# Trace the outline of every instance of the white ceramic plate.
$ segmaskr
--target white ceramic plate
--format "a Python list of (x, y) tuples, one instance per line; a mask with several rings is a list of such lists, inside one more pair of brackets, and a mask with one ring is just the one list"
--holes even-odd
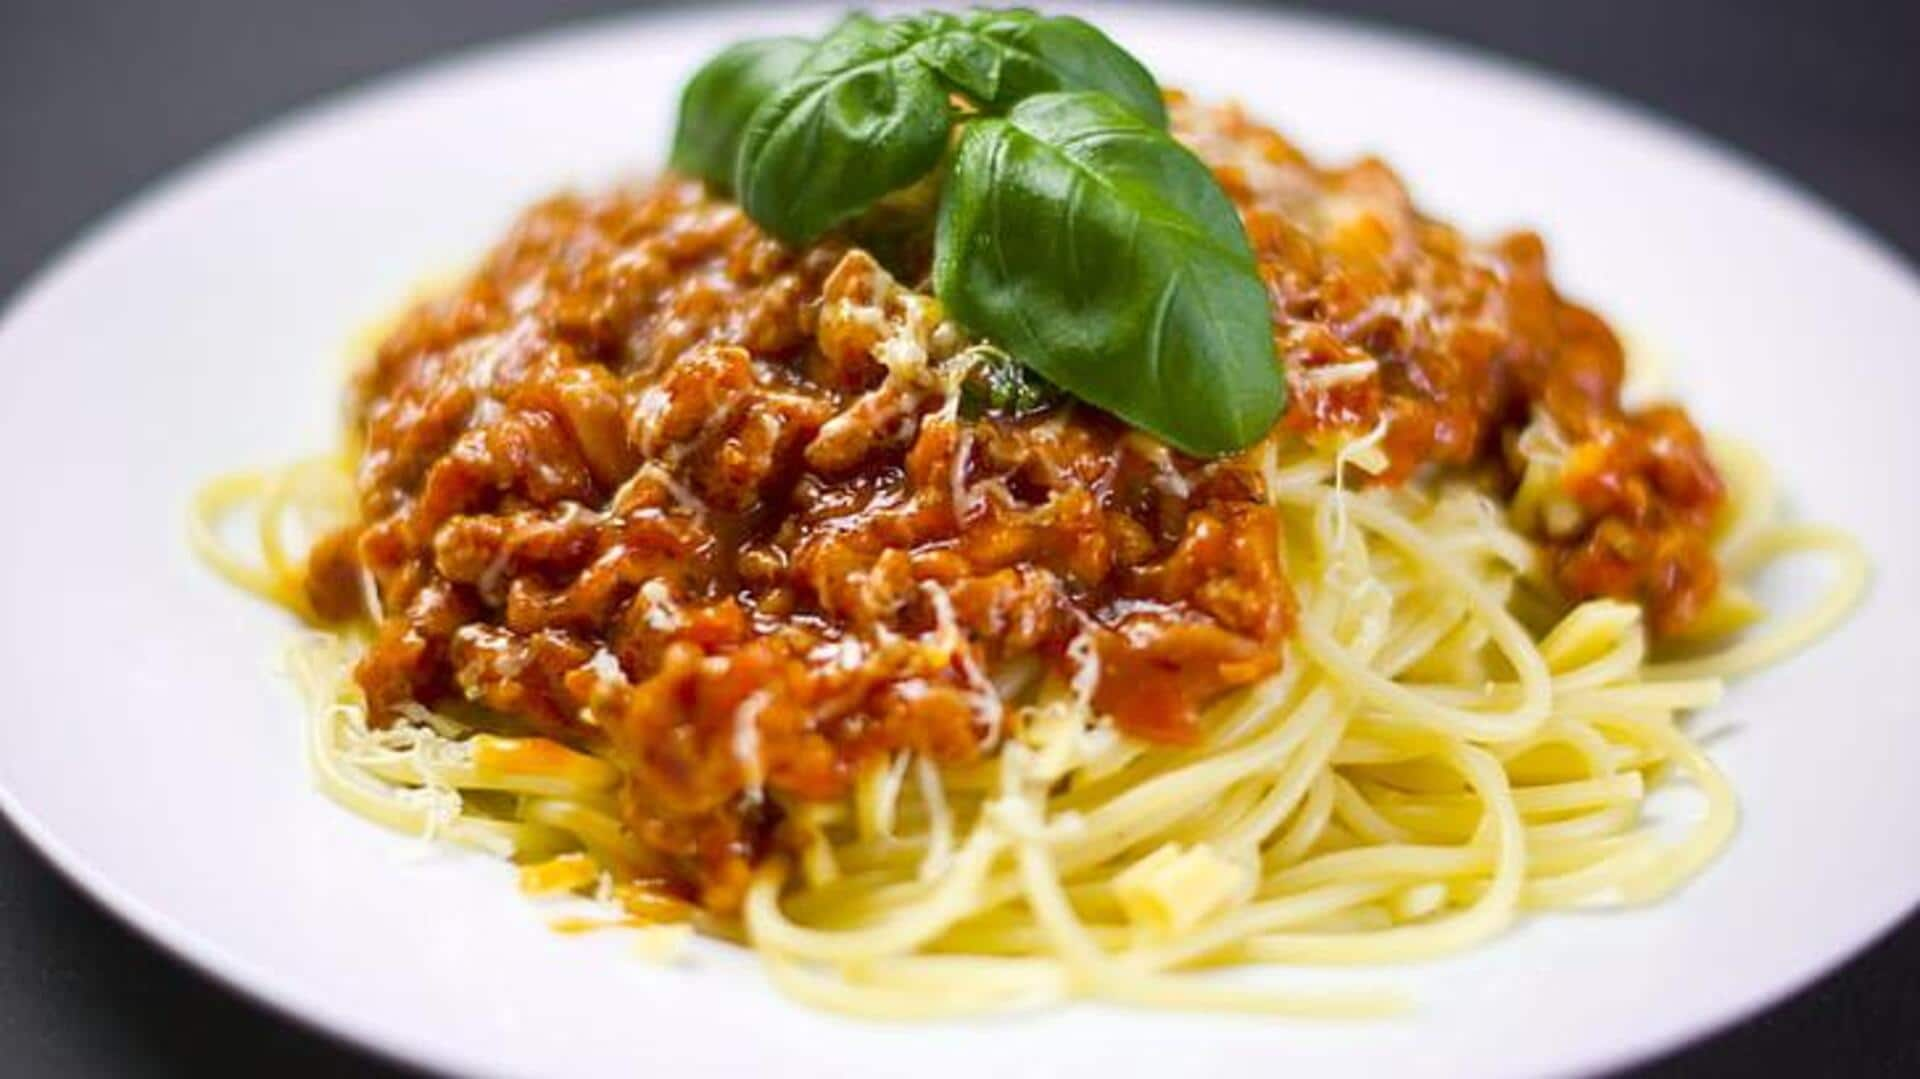
[(1728, 853), (1695, 884), (1654, 910), (1536, 918), (1489, 947), (1443, 962), (1329, 978), (1386, 979), (1415, 991), (1421, 1006), (1405, 1019), (1356, 1025), (1149, 1014), (1089, 1006), (971, 1025), (875, 1026), (817, 1014), (778, 998), (745, 955), (711, 944), (674, 969), (636, 962), (615, 936), (556, 936), (497, 862), (431, 851), (348, 816), (311, 790), (299, 752), (297, 702), (272, 665), (292, 626), (217, 583), (184, 549), (182, 513), (196, 482), (223, 469), (295, 456), (329, 444), (345, 339), (431, 271), (453, 267), (488, 244), (519, 206), (559, 185), (596, 182), (658, 162), (678, 85), (692, 66), (729, 38), (824, 25), (825, 9), (680, 15), (598, 24), (474, 55), (350, 94), (239, 142), (112, 217), (30, 286), (0, 323), (0, 448), (13, 513), (0, 533), (0, 681), (10, 697), (0, 732), (0, 802), (40, 849), (113, 910), (192, 962), (293, 1015), (395, 1056), (451, 1070), (513, 1073), (642, 1074), (677, 1065), (737, 1074), (1046, 1075), (1072, 1063), (1108, 1076), (1378, 1071), (1405, 1076), (1582, 1071), (1620, 1064), (1704, 1033), (1785, 994), (1869, 942), (1920, 897), (1920, 700), (1910, 687), (1920, 623), (1916, 568), (1920, 287), (1878, 244), (1772, 178), (1661, 124), (1509, 66), (1428, 44), (1296, 18), (1130, 6), (1100, 19), (1169, 81), (1206, 96), (1237, 95), (1320, 156), (1379, 151), (1403, 171), (1426, 206), (1479, 232), (1528, 223), (1547, 232), (1562, 282), (1670, 359), (1680, 392), (1709, 424), (1750, 437), (1772, 457), (1800, 514), (1855, 529), (1879, 568), (1870, 602), (1842, 632), (1786, 666), (1739, 686), (1710, 721), (1735, 728), (1712, 747), (1741, 792), (1745, 820)]

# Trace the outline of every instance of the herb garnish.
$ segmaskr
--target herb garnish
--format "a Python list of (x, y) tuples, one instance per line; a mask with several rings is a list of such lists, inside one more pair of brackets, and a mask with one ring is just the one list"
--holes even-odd
[(732, 192), (755, 222), (789, 243), (808, 243), (906, 187), (938, 184), (932, 288), (955, 321), (1043, 377), (994, 380), (990, 404), (1025, 410), (1045, 401), (1038, 388), (1058, 387), (1192, 453), (1210, 455), (1241, 449), (1263, 436), (1283, 407), (1285, 387), (1275, 355), (1267, 297), (1240, 219), (1204, 164), (1169, 135), (1159, 87), (1141, 64), (1089, 23), (1016, 9), (878, 17), (852, 14), (814, 45), (791, 37), (744, 42), (722, 52), (695, 74), (683, 95), (672, 165)]

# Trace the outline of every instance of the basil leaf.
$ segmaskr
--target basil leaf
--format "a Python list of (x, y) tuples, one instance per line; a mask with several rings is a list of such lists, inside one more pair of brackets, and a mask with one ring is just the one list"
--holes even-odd
[(794, 244), (807, 243), (888, 193), (908, 185), (934, 168), (947, 145), (952, 119), (946, 91), (935, 76), (911, 51), (918, 38), (912, 27), (856, 14), (845, 20), (821, 42), (786, 85), (752, 112), (732, 172), (738, 200), (751, 218), (780, 238)]
[[(1070, 17), (1044, 17), (1017, 9), (954, 14), (930, 13), (885, 19), (853, 14), (827, 35), (780, 89), (752, 110), (730, 169), (741, 205), (756, 222), (789, 242), (806, 243), (931, 170), (939, 160), (952, 120), (948, 91), (959, 92), (987, 111), (1004, 111), (1034, 93), (1068, 89), (1103, 90), (1149, 122), (1164, 128), (1168, 121), (1157, 85), (1142, 65), (1090, 24)], [(714, 116), (715, 123), (740, 122), (737, 116)]]
[(942, 78), (948, 87), (980, 103), (990, 102), (1001, 94), (1002, 74), (1007, 56), (1006, 48), (972, 31), (961, 16), (938, 12), (929, 12), (894, 20), (900, 34), (913, 42), (914, 55)]
[(970, 122), (951, 168), (939, 213), (933, 281), (936, 293), (956, 322), (1002, 348), (1063, 389), (1191, 453), (1211, 455), (1246, 447), (1266, 433), (1284, 405), (1285, 389), (1273, 342), (1267, 296), (1238, 216), (1204, 165), (1176, 141), (1102, 93), (1045, 94), (1024, 100), (1005, 117)]
[(995, 83), (988, 87), (960, 87), (983, 106), (1000, 112), (1035, 94), (1053, 91), (1086, 90), (1102, 91), (1143, 119), (1164, 130), (1170, 123), (1161, 91), (1152, 74), (1140, 62), (1091, 24), (1072, 16), (1041, 16), (1027, 9), (976, 10), (960, 17), (972, 41), (988, 41), (1002, 52)]
[(753, 111), (796, 72), (813, 48), (811, 42), (796, 36), (742, 41), (722, 51), (694, 74), (682, 93), (669, 163), (676, 171), (705, 179), (721, 188), (730, 189), (740, 137)]
[(1146, 67), (1092, 25), (1071, 16), (1045, 17), (1027, 9), (974, 10), (958, 16), (933, 12), (897, 20), (903, 33), (918, 40), (914, 51), (954, 89), (988, 111), (1002, 113), (1024, 98), (1046, 91), (1093, 90), (1105, 92), (1146, 120), (1165, 129), (1168, 119), (1160, 89)]

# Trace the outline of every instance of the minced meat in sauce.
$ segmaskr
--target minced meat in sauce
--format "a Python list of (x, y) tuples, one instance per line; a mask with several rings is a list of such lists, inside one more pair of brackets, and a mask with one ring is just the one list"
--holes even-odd
[[(901, 750), (951, 764), (989, 753), (1005, 727), (995, 677), (1071, 677), (1097, 663), (1093, 705), (1130, 733), (1160, 742), (1190, 742), (1204, 704), (1275, 670), (1295, 612), (1261, 478), (1245, 460), (1193, 460), (1084, 406), (1015, 417), (961, 411), (953, 382), (968, 345), (933, 303), (839, 240), (789, 251), (696, 182), (670, 177), (646, 188), (555, 198), (532, 209), (461, 288), (413, 308), (357, 380), (351, 414), (364, 444), (358, 479), (362, 522), (316, 545), (307, 579), (316, 611), (347, 618), (363, 603), (360, 569), (370, 572), (384, 616), (355, 674), (378, 722), (410, 702), (473, 701), (570, 743), (607, 746), (625, 768), (624, 816), (657, 863), (631, 869), (672, 882), (718, 910), (737, 906), (751, 866), (778, 838), (774, 794), (817, 801), (844, 794), (861, 763)], [(1512, 469), (1512, 436), (1541, 409), (1568, 442), (1565, 493), (1582, 511), (1575, 526), (1543, 539), (1554, 578), (1569, 595), (1639, 598), (1662, 630), (1684, 628), (1715, 588), (1705, 526), (1721, 492), (1696, 431), (1677, 409), (1623, 410), (1620, 348), (1601, 320), (1553, 293), (1538, 240), (1523, 234), (1485, 251), (1413, 211), (1399, 182), (1377, 161), (1325, 172), (1232, 109), (1201, 110), (1175, 98), (1176, 125), (1240, 207), (1274, 300), (1276, 340), (1294, 391), (1282, 425), (1309, 440), (1365, 433), (1386, 416), (1387, 484), (1427, 463)]]

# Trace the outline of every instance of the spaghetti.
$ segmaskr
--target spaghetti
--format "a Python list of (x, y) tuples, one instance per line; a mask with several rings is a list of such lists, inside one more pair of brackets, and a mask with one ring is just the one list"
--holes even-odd
[[(1176, 101), (1176, 124), (1243, 209), (1288, 326), (1295, 409), (1262, 444), (1233, 461), (1201, 466), (1087, 416), (963, 419), (963, 384), (986, 355), (858, 251), (826, 248), (788, 276), (752, 271), (719, 297), (687, 285), (771, 256), (741, 218), (671, 185), (637, 210), (559, 202), (537, 214), (464, 295), (402, 325), (383, 348), (346, 453), (209, 483), (192, 507), (193, 545), (224, 578), (321, 626), (289, 660), (308, 705), (307, 748), (322, 790), (352, 811), (391, 828), (514, 858), (530, 893), (591, 892), (642, 924), (676, 920), (753, 946), (779, 987), (814, 1004), (879, 1017), (947, 1016), (1085, 996), (1140, 1005), (1346, 1016), (1397, 1008), (1395, 994), (1304, 991), (1207, 974), (1217, 966), (1396, 962), (1457, 951), (1494, 937), (1524, 911), (1658, 900), (1712, 859), (1736, 827), (1734, 794), (1682, 721), (1720, 698), (1726, 679), (1775, 662), (1836, 626), (1866, 588), (1866, 558), (1844, 533), (1779, 521), (1765, 464), (1732, 443), (1693, 452), (1682, 413), (1619, 407), (1617, 348), (1598, 320), (1540, 287), (1538, 249), (1509, 240), (1499, 269), (1411, 210), (1378, 163), (1324, 174), (1233, 111), (1201, 114)], [(650, 756), (699, 721), (704, 682), (666, 694), (649, 689), (703, 615), (682, 561), (642, 574), (566, 529), (638, 514), (655, 524), (716, 514), (731, 445), (788, 445), (796, 457), (762, 475), (922, 528), (910, 550), (829, 547), (850, 535), (792, 516), (741, 531), (727, 575), (752, 602), (708, 656), (798, 637), (805, 662), (700, 667), (730, 677), (713, 758)], [(1079, 562), (1071, 540), (985, 565), (978, 541), (1025, 496), (1084, 521), (1078, 540), (1139, 547), (1126, 569)], [(516, 622), (575, 602), (583, 592), (620, 597), (606, 620), (671, 642), (639, 659), (575, 628), (536, 650)], [(560, 323), (654, 350), (628, 377), (632, 415), (599, 412), (593, 348), (530, 339)], [(1827, 586), (1804, 610), (1764, 620), (1747, 587), (1775, 561), (1805, 554), (1830, 564)], [(579, 576), (564, 590), (475, 539), (508, 518)], [(984, 477), (968, 464), (1038, 447), (1095, 476), (1034, 493), (1017, 468)], [(698, 276), (643, 246), (578, 269), (592, 229), (686, 250), (727, 235)], [(1005, 599), (1048, 574), (1089, 583), (999, 611), (988, 650), (977, 579)], [(894, 720), (832, 707), (819, 672), (884, 670), (861, 690)], [(1648, 820), (1647, 798), (1682, 781), (1705, 807), (1679, 835)], [(692, 814), (650, 769), (712, 768), (724, 788)], [(432, 476), (446, 459), (510, 492), (491, 516)], [(601, 305), (538, 302), (537, 283), (574, 271)], [(812, 601), (777, 573), (804, 554), (828, 564)], [(1403, 227), (1417, 256), (1411, 275), (1371, 273)], [(1521, 302), (1557, 319), (1549, 350), (1529, 354)], [(1421, 397), (1403, 387), (1466, 364), (1470, 352), (1486, 370)], [(884, 614), (837, 627), (829, 584)], [(505, 346), (541, 376), (491, 393)], [(804, 380), (715, 338), (803, 356)], [(765, 321), (805, 289), (822, 294), (800, 322)], [(420, 613), (423, 579), (466, 605)], [(1130, 471), (1145, 502), (1125, 502), (1101, 476)], [(443, 495), (456, 505), (423, 529), (409, 513)], [(438, 422), (442, 442), (415, 464), (402, 454)], [(1156, 534), (1141, 521), (1172, 506), (1187, 524)], [(1536, 386), (1517, 430), (1507, 385)], [(601, 492), (597, 504), (538, 493), (539, 485)], [(542, 438), (584, 462), (570, 480)], [(1345, 209), (1300, 208), (1304, 184)], [(798, 498), (755, 486), (745, 502)], [(884, 464), (829, 481), (876, 452)]]
[[(884, 1017), (957, 1014), (1084, 995), (1139, 1004), (1341, 1015), (1372, 1013), (1395, 1005), (1393, 996), (1307, 994), (1207, 980), (1184, 970), (1230, 963), (1383, 963), (1443, 954), (1489, 939), (1525, 910), (1655, 900), (1672, 891), (1722, 848), (1736, 824), (1732, 790), (1680, 723), (1684, 713), (1718, 701), (1724, 680), (1780, 657), (1832, 628), (1865, 588), (1866, 559), (1850, 537), (1824, 529), (1772, 523), (1769, 476), (1750, 452), (1722, 446), (1735, 506), (1721, 553), (1736, 580), (1748, 580), (1780, 556), (1807, 553), (1832, 562), (1832, 579), (1811, 607), (1709, 653), (1651, 664), (1638, 608), (1611, 600), (1587, 601), (1545, 626), (1524, 616), (1530, 549), (1483, 494), (1337, 489), (1326, 458), (1284, 459), (1270, 446), (1262, 453), (1301, 595), (1300, 632), (1283, 671), (1213, 708), (1203, 742), (1171, 752), (1115, 734), (1071, 686), (1050, 681), (1019, 707), (1018, 731), (993, 766), (949, 774), (903, 756), (870, 768), (845, 803), (800, 808), (805, 845), (761, 869), (748, 893), (741, 928), (783, 989), (816, 1004)], [(619, 775), (607, 762), (539, 738), (509, 738), (428, 709), (376, 729), (351, 678), (352, 636), (316, 635), (294, 647), (290, 663), (309, 705), (308, 752), (323, 791), (381, 825), (547, 866), (584, 850), (599, 868), (636, 862), (613, 799)], [(212, 483), (194, 507), (196, 548), (233, 583), (300, 613), (302, 571), (283, 537), (289, 516), (311, 526), (348, 511), (345, 461), (328, 458)], [(1643, 802), (1675, 772), (1704, 795), (1704, 810), (1682, 837), (1664, 837), (1642, 819)], [(223, 518), (252, 515), (261, 558), (250, 562), (220, 541)]]

